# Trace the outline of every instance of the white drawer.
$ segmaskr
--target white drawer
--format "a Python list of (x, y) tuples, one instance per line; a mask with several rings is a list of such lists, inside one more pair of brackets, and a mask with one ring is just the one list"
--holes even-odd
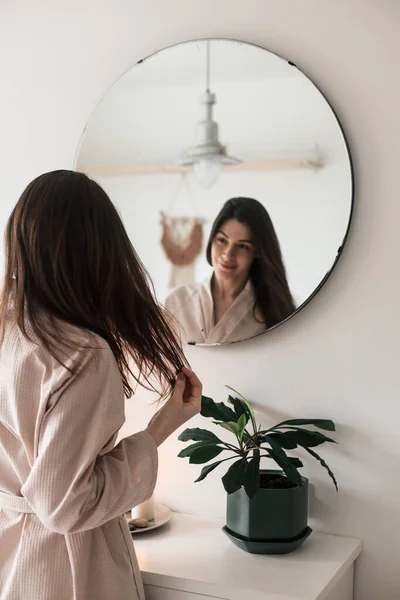
[(201, 594), (196, 594), (191, 592), (175, 590), (176, 589), (167, 588), (159, 586), (144, 584), (145, 596), (146, 600), (221, 600), (214, 597), (208, 596)]

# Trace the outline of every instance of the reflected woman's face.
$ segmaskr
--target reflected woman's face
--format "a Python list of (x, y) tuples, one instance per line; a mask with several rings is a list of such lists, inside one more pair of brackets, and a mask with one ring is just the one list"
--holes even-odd
[(252, 232), (248, 226), (234, 219), (229, 219), (223, 223), (221, 227), (217, 232), (212, 242), (211, 249), (211, 259), (213, 268), (215, 273), (218, 278), (226, 280), (247, 280), (251, 266), (254, 260), (256, 252), (253, 242)]

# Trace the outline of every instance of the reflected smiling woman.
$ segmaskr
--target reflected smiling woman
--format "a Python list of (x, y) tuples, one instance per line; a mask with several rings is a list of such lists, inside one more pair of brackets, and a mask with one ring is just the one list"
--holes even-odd
[(249, 198), (240, 197), (227, 200), (213, 224), (206, 251), (207, 260), (213, 268), (213, 273), (208, 280), (200, 284), (178, 287), (169, 294), (164, 303), (166, 307), (177, 319), (183, 328), (186, 341), (193, 343), (205, 343), (210, 344), (229, 343), (249, 338), (259, 334), (289, 317), (296, 309), (288, 284), (279, 242), (271, 219), (267, 211), (259, 201)]

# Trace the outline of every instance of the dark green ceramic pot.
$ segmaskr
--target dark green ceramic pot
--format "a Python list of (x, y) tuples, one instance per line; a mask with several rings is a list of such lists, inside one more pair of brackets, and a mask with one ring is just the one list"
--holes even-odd
[[(239, 490), (227, 496), (227, 519), (226, 523), (229, 530), (235, 534), (252, 540), (275, 541), (289, 541), (303, 534), (307, 527), (308, 517), (308, 480), (303, 477), (303, 485), (284, 489), (269, 489), (260, 488), (252, 499), (248, 497), (243, 487)], [(260, 470), (260, 474), (271, 474), (282, 475), (282, 471), (270, 470)]]

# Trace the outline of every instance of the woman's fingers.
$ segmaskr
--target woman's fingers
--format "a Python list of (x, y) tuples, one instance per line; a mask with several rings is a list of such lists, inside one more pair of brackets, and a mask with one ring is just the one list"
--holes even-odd
[(181, 371), (177, 374), (173, 392), (170, 398), (153, 417), (148, 426), (148, 430), (159, 445), (172, 433), (194, 416), (198, 414), (201, 410), (202, 384), (194, 372), (184, 366)]
[(202, 389), (202, 385), (195, 373), (186, 367), (182, 367), (182, 371), (186, 376), (189, 380), (191, 387), (192, 391), (192, 395), (196, 396), (200, 395), (201, 396)]

